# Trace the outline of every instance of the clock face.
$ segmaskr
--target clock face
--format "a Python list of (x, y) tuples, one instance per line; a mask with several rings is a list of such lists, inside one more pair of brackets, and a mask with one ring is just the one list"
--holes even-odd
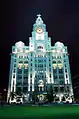
[(41, 34), (43, 31), (43, 29), (41, 28), (37, 28), (36, 32), (37, 30), (37, 33)]

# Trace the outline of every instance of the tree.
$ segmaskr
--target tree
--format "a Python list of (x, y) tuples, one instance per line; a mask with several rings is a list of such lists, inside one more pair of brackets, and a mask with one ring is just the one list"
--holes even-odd
[(16, 94), (13, 92), (10, 93), (11, 100), (13, 100), (15, 98)]
[(37, 91), (34, 91), (32, 94), (32, 100), (34, 103), (39, 101), (38, 97), (36, 96), (38, 95)]
[(52, 86), (51, 85), (48, 91), (47, 90), (47, 94), (48, 102), (50, 102), (51, 103), (54, 99)]

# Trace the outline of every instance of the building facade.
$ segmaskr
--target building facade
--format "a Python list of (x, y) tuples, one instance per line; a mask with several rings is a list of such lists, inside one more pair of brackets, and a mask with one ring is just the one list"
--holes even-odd
[[(11, 102), (14, 100), (16, 100), (18, 95), (21, 95), (22, 99), (23, 97), (23, 102), (26, 101), (32, 100), (32, 96), (34, 92), (37, 92), (37, 97), (38, 95), (39, 100), (44, 100), (45, 97), (50, 88), (50, 86), (52, 87), (54, 98), (54, 100), (55, 102), (58, 97), (60, 102), (61, 102), (63, 97), (64, 97), (64, 100), (67, 101), (72, 102), (72, 98), (73, 94), (72, 84), (70, 70), (68, 54), (67, 48), (64, 44), (60, 42), (56, 42), (54, 46), (51, 46), (51, 39), (52, 38), (48, 37), (48, 33), (46, 30), (46, 26), (43, 22), (41, 15), (37, 15), (37, 18), (33, 26), (32, 37), (29, 38), (29, 46), (25, 46), (25, 44), (21, 41), (18, 42), (13, 46), (12, 47), (11, 61), (10, 66), (10, 72), (9, 81), (7, 98), (7, 102)], [(11, 94), (15, 95), (13, 99)]]

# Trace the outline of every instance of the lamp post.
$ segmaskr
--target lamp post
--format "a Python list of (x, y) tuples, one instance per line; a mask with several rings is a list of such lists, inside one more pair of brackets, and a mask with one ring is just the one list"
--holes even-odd
[(3, 99), (5, 103), (6, 101), (6, 89), (4, 89), (3, 95)]

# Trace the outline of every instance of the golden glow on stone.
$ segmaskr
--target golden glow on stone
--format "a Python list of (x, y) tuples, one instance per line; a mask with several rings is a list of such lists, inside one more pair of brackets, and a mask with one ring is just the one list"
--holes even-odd
[(24, 64), (24, 65), (25, 70), (28, 66), (28, 64)]
[(53, 64), (53, 68), (56, 69), (57, 65), (58, 64)]
[(56, 51), (57, 50), (52, 50), (52, 53), (55, 53)]
[(63, 66), (62, 62), (61, 64), (58, 64), (58, 68), (61, 69)]
[(18, 63), (18, 68), (21, 69), (23, 64), (22, 63)]

